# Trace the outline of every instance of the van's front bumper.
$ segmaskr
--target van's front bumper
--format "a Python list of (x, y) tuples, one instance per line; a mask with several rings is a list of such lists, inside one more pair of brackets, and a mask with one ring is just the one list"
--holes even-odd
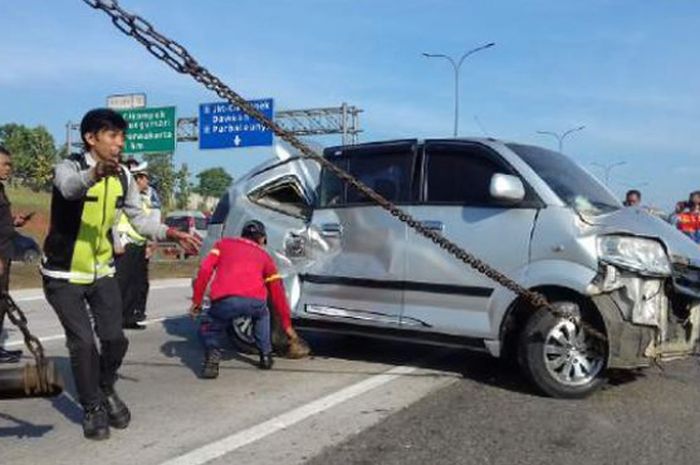
[[(648, 278), (617, 269), (612, 271), (609, 266), (601, 271), (594, 285), (591, 297), (603, 319), (608, 339), (608, 368), (632, 368), (648, 366), (652, 360), (677, 358), (691, 355), (697, 352), (700, 335), (700, 269), (674, 266), (673, 276), (669, 278)], [(611, 273), (615, 274), (615, 283), (610, 280)]]
[(651, 346), (657, 331), (654, 327), (637, 325), (623, 318), (623, 314), (615, 300), (608, 294), (593, 296), (592, 299), (604, 321), (608, 343), (608, 368), (634, 368), (648, 366), (651, 359), (645, 356), (646, 349)]

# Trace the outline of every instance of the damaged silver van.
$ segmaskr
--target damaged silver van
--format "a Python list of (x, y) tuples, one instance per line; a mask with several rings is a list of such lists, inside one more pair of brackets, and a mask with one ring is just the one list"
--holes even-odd
[[(515, 356), (533, 383), (546, 394), (558, 397), (583, 397), (604, 383), (606, 370), (645, 367), (652, 361), (695, 354), (700, 328), (700, 249), (675, 228), (637, 208), (623, 208), (611, 193), (591, 175), (564, 155), (538, 147), (483, 138), (475, 139), (400, 140), (327, 148), (324, 156), (411, 214), (525, 287), (543, 293), (561, 312), (533, 309), (517, 295), (462, 264), (323, 169), (279, 145), (274, 148), (278, 156), (238, 180), (221, 200), (211, 220), (203, 254), (222, 235), (238, 235), (243, 222), (256, 217), (268, 226), (269, 246), (285, 276), (295, 324), (301, 328), (416, 341), (481, 350), (498, 357)], [(250, 341), (249, 323), (241, 319), (234, 332), (241, 342)], [(598, 329), (606, 338), (595, 338), (583, 330), (583, 321)]]

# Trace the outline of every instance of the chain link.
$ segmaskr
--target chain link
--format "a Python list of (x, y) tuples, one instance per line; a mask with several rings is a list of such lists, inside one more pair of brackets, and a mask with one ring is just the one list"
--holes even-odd
[[(547, 308), (557, 316), (571, 318), (550, 305), (544, 295), (527, 289), (467, 251), (438, 232), (428, 229), (420, 222), (369, 187), (310, 148), (295, 136), (270, 119), (197, 62), (183, 46), (157, 32), (149, 22), (122, 9), (115, 0), (82, 0), (92, 7), (103, 11), (110, 16), (114, 25), (125, 34), (134, 38), (143, 45), (153, 55), (179, 73), (188, 74), (221, 97), (237, 106), (247, 114), (269, 128), (275, 135), (284, 140), (299, 151), (303, 157), (313, 160), (345, 182), (349, 184), (420, 235), (428, 239), (463, 263), (519, 296), (535, 308)], [(605, 340), (605, 336), (586, 322), (581, 322), (592, 336)]]

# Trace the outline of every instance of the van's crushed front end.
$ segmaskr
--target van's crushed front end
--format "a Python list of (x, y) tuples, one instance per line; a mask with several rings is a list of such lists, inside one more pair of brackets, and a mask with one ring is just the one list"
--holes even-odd
[[(665, 360), (694, 354), (697, 350), (700, 331), (700, 261), (681, 255), (674, 255), (667, 241), (655, 238), (616, 234), (598, 236), (599, 272), (589, 287), (589, 293), (603, 318), (608, 336), (609, 346), (608, 368), (631, 368), (649, 365), (652, 360)], [(673, 236), (671, 243), (679, 238)], [(686, 250), (688, 244), (682, 244)]]

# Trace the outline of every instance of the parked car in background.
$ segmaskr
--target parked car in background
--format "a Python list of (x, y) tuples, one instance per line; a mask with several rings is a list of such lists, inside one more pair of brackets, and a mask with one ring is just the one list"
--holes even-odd
[(200, 211), (188, 210), (177, 210), (168, 214), (165, 219), (165, 224), (170, 227), (174, 227), (178, 230), (192, 234), (196, 234), (202, 238), (205, 238), (207, 234), (208, 219), (206, 215)]
[(38, 243), (32, 237), (21, 234), (19, 232), (15, 232), (13, 239), (13, 244), (14, 250), (13, 261), (21, 261), (27, 263), (34, 263), (38, 261), (41, 256), (41, 249)]
[[(470, 348), (517, 359), (528, 378), (543, 392), (554, 397), (583, 397), (604, 383), (607, 369), (632, 369), (647, 366), (654, 360), (693, 355), (700, 335), (700, 248), (672, 226), (638, 208), (623, 208), (613, 194), (579, 165), (562, 154), (539, 147), (485, 138), (464, 139), (400, 140), (327, 148), (324, 157), (403, 209), (427, 228), (437, 231), (526, 288), (545, 295), (558, 312), (533, 308), (526, 300), (465, 265), (388, 214), (377, 204), (313, 161), (297, 156), (271, 160), (238, 179), (216, 207), (202, 254), (220, 237), (239, 235), (243, 222), (256, 218), (267, 225), (269, 250), (276, 258), (290, 297), (294, 324), (302, 328)], [(250, 322), (242, 321), (233, 336), (252, 339)]]

